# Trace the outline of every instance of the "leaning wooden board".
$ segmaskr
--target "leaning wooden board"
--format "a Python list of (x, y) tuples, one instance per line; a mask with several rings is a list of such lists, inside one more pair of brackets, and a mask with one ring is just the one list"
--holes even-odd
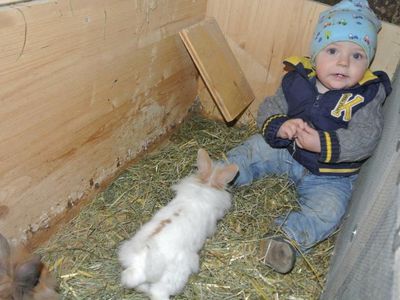
[(225, 38), (215, 19), (210, 18), (180, 31), (180, 35), (185, 45), (200, 73), (216, 104), (220, 110), (225, 120), (230, 122), (236, 119), (249, 105), (253, 101), (255, 97), (253, 92)]

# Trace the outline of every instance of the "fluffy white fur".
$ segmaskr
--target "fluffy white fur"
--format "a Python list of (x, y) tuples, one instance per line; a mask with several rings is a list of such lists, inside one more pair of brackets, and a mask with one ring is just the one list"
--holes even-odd
[(161, 300), (166, 299), (181, 292), (191, 274), (199, 271), (199, 253), (207, 238), (215, 232), (217, 221), (223, 217), (231, 205), (231, 194), (225, 190), (226, 184), (232, 180), (238, 171), (237, 166), (232, 164), (224, 166), (220, 165), (214, 166), (206, 151), (200, 148), (197, 160), (198, 172), (185, 178), (172, 187), (177, 195), (170, 201), (168, 205), (159, 210), (148, 223), (144, 224), (136, 234), (130, 240), (124, 241), (119, 249), (119, 260), (123, 268), (121, 279), (123, 286), (136, 289), (147, 294), (152, 300)]

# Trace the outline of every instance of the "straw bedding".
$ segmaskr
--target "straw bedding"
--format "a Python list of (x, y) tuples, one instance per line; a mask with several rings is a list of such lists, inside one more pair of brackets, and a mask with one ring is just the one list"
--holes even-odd
[[(67, 224), (44, 245), (37, 250), (56, 276), (59, 282), (62, 299), (146, 299), (145, 295), (121, 287), (119, 280), (121, 270), (117, 260), (117, 248), (122, 241), (131, 237), (138, 228), (173, 197), (170, 187), (181, 178), (194, 171), (198, 147), (206, 148), (213, 159), (223, 159), (226, 152), (256, 131), (255, 125), (229, 127), (224, 123), (208, 119), (198, 115), (193, 115), (171, 136), (168, 143), (155, 152), (150, 153), (123, 173), (103, 192), (81, 210), (80, 214)], [(316, 246), (314, 250), (299, 257), (295, 269), (289, 275), (281, 275), (264, 266), (258, 259), (259, 243), (265, 233), (272, 230), (273, 219), (279, 215), (286, 214), (297, 207), (295, 190), (290, 182), (284, 178), (273, 177), (259, 180), (250, 186), (233, 189), (233, 205), (225, 218), (218, 223), (218, 231), (206, 243), (201, 253), (201, 271), (197, 274), (192, 275), (182, 294), (174, 299), (317, 299), (322, 291), (333, 245), (334, 237)]]

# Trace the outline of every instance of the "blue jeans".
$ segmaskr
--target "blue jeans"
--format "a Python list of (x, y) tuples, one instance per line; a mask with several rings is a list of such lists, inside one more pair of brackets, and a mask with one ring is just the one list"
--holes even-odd
[(229, 151), (227, 155), (229, 162), (238, 164), (239, 172), (233, 183), (235, 186), (248, 185), (254, 180), (270, 175), (285, 176), (294, 182), (299, 199), (300, 210), (290, 212), (287, 216), (276, 218), (275, 223), (292, 239), (296, 241), (302, 251), (306, 251), (317, 243), (327, 238), (337, 229), (346, 210), (351, 195), (353, 184), (358, 175), (347, 176), (322, 176), (314, 175), (295, 160), (286, 149), (279, 149), (271, 148), (260, 134), (254, 134), (242, 144)]

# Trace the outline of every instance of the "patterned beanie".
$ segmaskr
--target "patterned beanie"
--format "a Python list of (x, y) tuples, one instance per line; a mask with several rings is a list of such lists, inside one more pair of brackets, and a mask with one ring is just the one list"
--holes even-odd
[(369, 7), (367, 0), (343, 0), (320, 14), (320, 17), (315, 30), (311, 45), (311, 58), (314, 63), (316, 56), (320, 51), (333, 42), (346, 41), (354, 42), (364, 49), (368, 60), (368, 65), (370, 64), (376, 52), (377, 40), (377, 34), (381, 28), (381, 23), (374, 13)]

